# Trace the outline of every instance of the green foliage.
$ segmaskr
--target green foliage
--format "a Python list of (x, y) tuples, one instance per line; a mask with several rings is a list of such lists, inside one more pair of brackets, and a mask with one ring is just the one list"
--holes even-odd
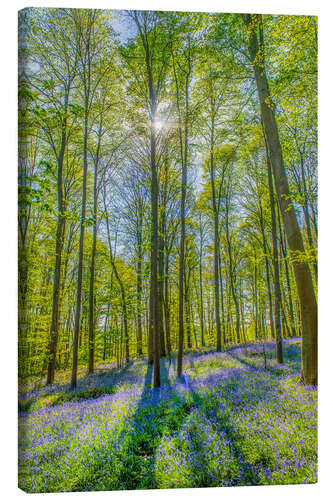
[[(164, 295), (168, 279), (168, 300), (163, 297), (163, 314), (168, 313), (171, 351), (178, 347), (178, 307), (181, 162), (181, 148), (185, 143), (185, 121), (188, 146), (188, 177), (185, 208), (186, 240), (185, 272), (189, 309), (185, 323), (194, 347), (201, 347), (201, 319), (206, 346), (216, 345), (216, 328), (214, 314), (213, 224), (212, 191), (210, 172), (212, 156), (217, 197), (221, 288), (221, 321), (227, 345), (235, 342), (236, 306), (232, 296), (233, 287), (241, 309), (243, 341), (269, 335), (269, 294), (265, 265), (268, 258), (270, 282), (273, 278), (271, 222), (265, 144), (258, 116), (259, 109), (247, 52), (247, 40), (241, 16), (236, 14), (218, 14), (143, 12), (119, 14), (131, 28), (126, 35), (117, 36), (113, 14), (106, 11), (58, 9), (28, 9), (25, 15), (26, 28), (22, 50), (29, 61), (29, 79), (20, 74), (19, 100), (20, 104), (19, 225), (20, 229), (19, 260), (21, 313), (19, 340), (24, 375), (35, 374), (43, 381), (47, 366), (54, 292), (53, 287), (57, 226), (59, 220), (64, 222), (59, 309), (59, 334), (56, 370), (68, 370), (71, 364), (81, 209), (85, 97), (84, 88), (87, 67), (82, 42), (89, 26), (94, 25), (88, 129), (87, 213), (83, 223), (85, 229), (79, 362), (79, 369), (86, 370), (89, 349), (88, 338), (89, 297), (93, 230), (97, 227), (96, 259), (94, 280), (95, 362), (111, 361), (120, 365), (124, 358), (123, 306), (120, 286), (111, 263), (112, 258), (124, 286), (127, 307), (130, 357), (136, 357), (138, 338), (138, 312), (141, 316), (144, 355), (148, 349), (151, 239), (150, 107), (148, 77), (145, 65), (145, 41), (149, 42), (155, 102), (156, 143), (158, 163), (160, 238), (164, 267), (160, 274)], [(310, 263), (314, 276), (316, 263), (316, 173), (317, 169), (316, 120), (316, 19), (310, 16), (263, 16), (265, 58), (291, 192), (306, 244), (303, 254), (283, 253), (284, 229), (282, 220), (279, 253), (285, 336), (294, 324), (299, 329), (298, 301), (292, 266), (294, 260)], [(97, 165), (97, 211), (94, 215), (93, 185)], [(63, 199), (59, 204), (59, 175), (63, 147), (62, 181)], [(107, 221), (110, 229), (110, 248), (107, 233)], [(306, 208), (310, 216), (308, 225), (305, 219)], [(142, 38), (139, 27), (147, 31)]]

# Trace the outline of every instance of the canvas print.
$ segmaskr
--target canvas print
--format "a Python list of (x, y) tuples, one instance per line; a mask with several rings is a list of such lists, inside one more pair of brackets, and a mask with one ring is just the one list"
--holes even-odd
[(27, 8), (19, 12), (18, 263), (18, 365), (19, 378), (18, 487), (29, 493), (245, 486), (314, 483), (317, 478), (317, 18), (312, 16), (44, 8)]

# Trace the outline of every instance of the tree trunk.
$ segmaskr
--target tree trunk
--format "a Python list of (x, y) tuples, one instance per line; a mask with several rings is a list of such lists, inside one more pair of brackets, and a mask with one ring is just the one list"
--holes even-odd
[(93, 235), (91, 256), (90, 273), (89, 296), (89, 354), (88, 373), (93, 373), (94, 369), (95, 331), (95, 283), (95, 265), (96, 253), (97, 231), (97, 184), (98, 166), (100, 143), (101, 128), (100, 130), (97, 148), (96, 159), (94, 167), (94, 175), (93, 198)]
[(257, 285), (257, 265), (258, 264), (254, 263), (254, 298), (255, 326), (255, 340), (257, 340), (259, 339), (258, 332), (258, 304)]
[(264, 229), (263, 216), (261, 200), (259, 200), (260, 222), (261, 234), (262, 232), (263, 247), (265, 258), (265, 266), (267, 286), (268, 292), (269, 304), (269, 308), (270, 326), (272, 339), (276, 338), (275, 337), (273, 318), (273, 314), (272, 297), (270, 277), (269, 269), (268, 254), (267, 256), (268, 251), (266, 242), (266, 238)]
[(187, 179), (188, 142), (188, 116), (189, 92), (190, 64), (187, 74), (186, 72), (185, 98), (184, 143), (183, 140), (182, 125), (179, 95), (179, 89), (177, 76), (175, 68), (175, 63), (173, 58), (173, 66), (176, 85), (177, 104), (178, 114), (178, 129), (180, 148), (182, 168), (181, 193), (181, 212), (180, 216), (181, 222), (180, 249), (179, 274), (179, 330), (178, 343), (177, 366), (177, 375), (179, 378), (182, 374), (183, 355), (184, 333), (184, 293), (185, 255), (185, 207), (186, 201)]
[(165, 341), (164, 330), (164, 270), (164, 249), (165, 227), (165, 208), (163, 205), (161, 208), (160, 224), (159, 241), (159, 264), (158, 262), (159, 270), (158, 284), (159, 302), (159, 320), (160, 342), (160, 357), (165, 357), (166, 355)]
[(270, 206), (271, 210), (272, 230), (273, 254), (274, 280), (274, 314), (276, 337), (276, 341), (277, 363), (283, 363), (282, 339), (281, 332), (281, 292), (279, 270), (278, 250), (277, 239), (276, 220), (275, 207), (274, 190), (271, 166), (268, 155), (267, 158), (268, 178), (269, 184)]
[(165, 269), (164, 292), (164, 308), (165, 326), (165, 330), (167, 350), (168, 356), (170, 360), (171, 354), (170, 329), (170, 317), (169, 294), (169, 253), (167, 250), (166, 255)]
[(110, 304), (108, 304), (107, 312), (105, 315), (104, 326), (103, 333), (104, 331), (103, 340), (103, 361), (107, 360), (106, 359), (106, 354), (107, 340), (107, 336), (106, 334), (107, 330), (108, 320), (110, 308)]
[(141, 209), (139, 214), (138, 237), (138, 249), (137, 272), (137, 305), (138, 327), (137, 350), (137, 354), (139, 357), (143, 355), (142, 346), (142, 265), (143, 259), (142, 236), (142, 229), (143, 215)]
[(76, 306), (75, 317), (74, 334), (73, 357), (73, 361), (71, 383), (71, 387), (72, 389), (76, 388), (77, 382), (78, 351), (78, 345), (80, 329), (81, 304), (82, 298), (82, 286), (83, 264), (84, 239), (85, 229), (86, 205), (87, 178), (88, 162), (87, 153), (88, 155), (88, 100), (86, 99), (85, 107), (84, 132), (83, 168), (82, 202), (81, 211), (80, 233), (79, 248), (78, 271), (76, 299)]
[(153, 319), (152, 298), (152, 291), (151, 278), (150, 280), (150, 286), (149, 305), (149, 309), (148, 330), (148, 364), (153, 364), (154, 360), (154, 347), (153, 326)]
[(233, 265), (233, 261), (231, 244), (231, 240), (229, 228), (229, 194), (227, 194), (226, 203), (226, 218), (225, 222), (226, 232), (226, 237), (227, 245), (229, 260), (229, 268), (230, 282), (231, 292), (236, 312), (236, 330), (237, 342), (240, 343), (240, 318), (239, 303), (236, 292), (235, 285), (235, 279)]
[(277, 210), (279, 229), (279, 233), (280, 237), (279, 240), (280, 244), (280, 248), (284, 263), (285, 270), (286, 280), (288, 295), (288, 301), (290, 321), (292, 336), (295, 337), (296, 335), (295, 319), (293, 301), (291, 289), (289, 270), (289, 267), (287, 257), (287, 250), (286, 246), (284, 242), (284, 236), (282, 232), (279, 207), (277, 205)]
[(185, 284), (184, 282), (185, 288), (184, 300), (185, 304), (185, 315), (186, 319), (185, 323), (186, 325), (186, 329), (187, 345), (188, 349), (192, 349), (191, 332), (190, 311), (190, 302), (189, 291), (190, 271), (188, 274), (187, 281), (186, 278), (186, 270), (185, 273)]
[[(151, 199), (152, 221), (152, 233), (151, 256), (151, 289), (152, 311), (152, 322), (154, 355), (154, 374), (153, 378), (154, 382), (154, 387), (160, 387), (160, 342), (159, 319), (159, 301), (158, 278), (158, 184), (156, 160), (156, 143), (154, 126), (152, 122), (150, 133), (151, 170)], [(152, 116), (152, 120), (154, 123), (154, 113)]]
[(205, 347), (204, 325), (204, 319), (203, 300), (203, 294), (202, 273), (202, 261), (203, 245), (202, 241), (203, 237), (202, 230), (203, 232), (202, 225), (202, 221), (200, 216), (200, 244), (199, 265), (199, 274), (200, 296), (200, 321), (201, 341), (201, 345)]
[(219, 251), (219, 274), (220, 280), (221, 300), (221, 307), (222, 327), (222, 333), (223, 345), (225, 345), (226, 341), (225, 322), (224, 300), (223, 281), (222, 268), (221, 255)]
[[(65, 228), (63, 189), (63, 167), (66, 144), (66, 139), (67, 119), (65, 115), (63, 119), (62, 128), (61, 146), (58, 158), (57, 189), (58, 207), (55, 259), (52, 308), (51, 325), (49, 352), (49, 357), (47, 377), (47, 384), (53, 384), (54, 380), (59, 331), (60, 288), (62, 255), (64, 242)], [(67, 110), (68, 100), (68, 94), (66, 94), (65, 110)]]
[(210, 159), (210, 174), (212, 197), (212, 202), (214, 218), (214, 280), (215, 302), (215, 310), (216, 332), (216, 348), (217, 352), (221, 352), (222, 348), (221, 343), (221, 333), (220, 312), (219, 308), (220, 304), (219, 293), (219, 225), (217, 207), (216, 201), (215, 184), (215, 177), (214, 154), (213, 150), (214, 146), (214, 118), (211, 125)]
[[(111, 235), (110, 231), (109, 218), (106, 214), (107, 235), (109, 250), (110, 262), (115, 276), (118, 282), (120, 288), (121, 294), (121, 301), (123, 316), (122, 320), (123, 320), (124, 335), (125, 345), (125, 360), (127, 364), (130, 358), (129, 351), (129, 344), (128, 321), (127, 302), (124, 284), (123, 283), (118, 272), (115, 262), (115, 257), (112, 252)], [(107, 215), (107, 212), (105, 186), (104, 187), (104, 211)]]

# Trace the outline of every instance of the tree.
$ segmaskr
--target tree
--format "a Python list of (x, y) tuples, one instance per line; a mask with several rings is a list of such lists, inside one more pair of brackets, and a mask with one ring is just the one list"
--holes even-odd
[(178, 344), (177, 367), (177, 374), (179, 378), (182, 374), (184, 336), (184, 287), (185, 265), (185, 241), (186, 237), (185, 214), (187, 183), (187, 179), (189, 148), (189, 122), (190, 88), (193, 66), (193, 44), (190, 33), (188, 31), (186, 38), (183, 42), (183, 46), (177, 48), (177, 52), (182, 54), (176, 60), (174, 45), (172, 49), (173, 75), (175, 85), (177, 117), (178, 125), (178, 135), (180, 152), (181, 168), (181, 192), (180, 215), (180, 249), (179, 272), (179, 323)]
[[(54, 14), (49, 12), (44, 16), (37, 14), (32, 20), (32, 26), (31, 49), (33, 53), (33, 61), (43, 69), (38, 75), (32, 74), (30, 80), (30, 86), (42, 95), (42, 105), (36, 104), (33, 110), (36, 122), (44, 133), (45, 140), (49, 143), (57, 163), (57, 220), (53, 288), (52, 313), (48, 354), (48, 365), (47, 384), (53, 384), (59, 334), (60, 287), (62, 260), (66, 219), (65, 215), (66, 207), (66, 201), (64, 197), (64, 160), (71, 134), (72, 123), (76, 117), (70, 117), (70, 102), (77, 74), (78, 60), (76, 51), (71, 36), (73, 28), (73, 23), (61, 9)], [(55, 28), (60, 23), (60, 32)]]
[(97, 63), (98, 47), (101, 43), (103, 39), (97, 29), (98, 12), (94, 10), (81, 11), (73, 11), (74, 23), (78, 38), (78, 43), (77, 48), (80, 65), (81, 70), (79, 74), (83, 90), (83, 164), (82, 195), (80, 233), (78, 264), (78, 272), (74, 332), (73, 361), (71, 383), (71, 388), (75, 389), (77, 382), (78, 346), (81, 322), (82, 281), (83, 265), (84, 240), (86, 221), (87, 183), (88, 167), (88, 147), (89, 125), (89, 118), (96, 88), (99, 80), (93, 80), (94, 64)]
[(257, 88), (265, 137), (269, 156), (269, 161), (273, 171), (278, 199), (282, 214), (289, 248), (293, 255), (293, 265), (302, 315), (302, 366), (301, 381), (307, 384), (317, 384), (317, 305), (309, 265), (302, 257), (304, 253), (303, 239), (300, 231), (292, 201), (290, 197), (288, 181), (285, 171), (281, 147), (274, 109), (270, 94), (267, 77), (265, 71), (262, 19), (260, 15), (243, 14), (243, 18), (247, 32), (249, 53), (253, 67)]
[(160, 387), (160, 347), (159, 314), (160, 310), (159, 301), (158, 278), (158, 250), (159, 246), (158, 237), (158, 195), (159, 191), (156, 152), (157, 109), (161, 96), (162, 89), (165, 82), (165, 78), (169, 59), (169, 39), (170, 33), (168, 30), (166, 35), (162, 33), (162, 28), (158, 14), (152, 11), (132, 11), (128, 13), (134, 21), (137, 28), (143, 51), (147, 85), (148, 89), (147, 103), (147, 107), (149, 118), (150, 140), (151, 195), (151, 216), (152, 224), (151, 247), (151, 292), (152, 314), (152, 328), (154, 344), (154, 387)]

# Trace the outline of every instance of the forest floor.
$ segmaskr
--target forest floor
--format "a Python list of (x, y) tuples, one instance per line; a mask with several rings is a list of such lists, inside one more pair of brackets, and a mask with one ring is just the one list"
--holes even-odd
[(68, 374), (58, 374), (55, 386), (26, 387), (19, 395), (19, 487), (28, 492), (45, 492), (223, 486), (269, 484), (312, 483), (317, 481), (317, 390), (297, 384), (300, 371), (300, 345), (299, 338), (282, 342), (286, 364), (278, 365), (275, 360), (275, 347), (273, 342), (266, 342), (267, 369), (265, 370), (262, 344), (232, 348), (225, 352), (187, 353), (184, 357), (184, 374), (181, 380), (176, 377), (176, 358), (161, 360), (161, 389), (152, 389), (152, 368), (145, 359), (134, 361), (121, 370), (111, 365), (101, 365), (94, 375), (85, 375), (82, 370), (76, 392), (69, 391)]

